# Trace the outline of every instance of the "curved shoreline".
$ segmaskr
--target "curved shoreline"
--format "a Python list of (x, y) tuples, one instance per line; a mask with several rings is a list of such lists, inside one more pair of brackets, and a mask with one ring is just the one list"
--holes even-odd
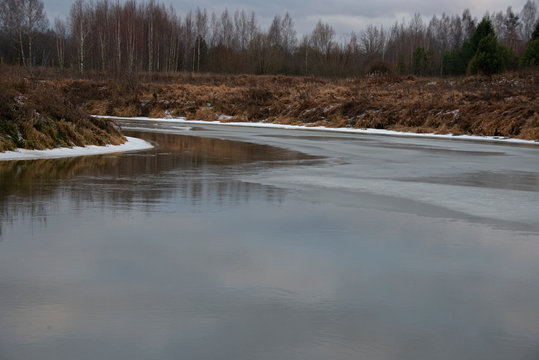
[(14, 151), (7, 151), (0, 154), (0, 161), (21, 160), (51, 159), (58, 158), (108, 154), (112, 153), (132, 151), (143, 150), (153, 148), (153, 145), (142, 139), (130, 137), (126, 137), (127, 141), (123, 144), (119, 145), (109, 145), (103, 146), (89, 145), (84, 147), (60, 148), (41, 150), (36, 150), (18, 149)]
[(145, 121), (183, 123), (187, 124), (216, 125), (255, 127), (285, 129), (322, 131), (333, 132), (352, 133), (374, 135), (429, 138), (451, 140), (464, 140), (471, 141), (494, 142), (514, 144), (539, 145), (539, 141), (535, 140), (527, 140), (521, 139), (490, 136), (468, 135), (437, 134), (433, 133), (421, 133), (403, 132), (391, 130), (367, 128), (368, 129), (344, 128), (333, 128), (322, 126), (288, 125), (272, 123), (252, 122), (233, 122), (190, 120), (183, 117), (175, 118), (159, 118), (137, 117), (104, 116), (98, 115), (93, 115), (91, 117), (107, 119)]

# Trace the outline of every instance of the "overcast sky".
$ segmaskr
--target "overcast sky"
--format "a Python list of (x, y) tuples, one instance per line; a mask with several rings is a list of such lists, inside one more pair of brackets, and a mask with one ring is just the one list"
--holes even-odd
[[(294, 20), (296, 30), (300, 35), (311, 31), (319, 19), (330, 24), (336, 31), (337, 35), (344, 35), (354, 31), (359, 31), (369, 24), (378, 25), (392, 25), (396, 20), (409, 19), (417, 11), (426, 19), (430, 19), (434, 14), (440, 15), (444, 12), (448, 14), (461, 14), (464, 9), (468, 8), (474, 16), (480, 18), (487, 10), (491, 12), (504, 11), (508, 6), (512, 6), (514, 12), (520, 12), (527, 0), (390, 0), (304, 0), (300, 1), (288, 0), (236, 0), (224, 3), (219, 0), (201, 0), (197, 1), (175, 0), (156, 0), (167, 5), (172, 5), (178, 13), (183, 14), (198, 7), (205, 8), (209, 11), (220, 12), (226, 8), (230, 11), (237, 9), (253, 10), (256, 14), (259, 24), (264, 27), (268, 26), (275, 14), (283, 15), (288, 11)], [(43, 0), (48, 15), (51, 20), (58, 15), (64, 17), (68, 15), (70, 6), (75, 0)], [(109, 0), (112, 4), (117, 0)]]

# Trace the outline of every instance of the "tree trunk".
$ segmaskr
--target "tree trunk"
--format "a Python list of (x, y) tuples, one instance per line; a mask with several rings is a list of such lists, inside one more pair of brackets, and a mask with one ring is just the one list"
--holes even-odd
[(22, 33), (22, 28), (19, 28), (18, 32), (19, 44), (20, 48), (20, 52), (22, 64), (24, 67), (26, 64), (26, 58), (24, 50), (23, 38)]

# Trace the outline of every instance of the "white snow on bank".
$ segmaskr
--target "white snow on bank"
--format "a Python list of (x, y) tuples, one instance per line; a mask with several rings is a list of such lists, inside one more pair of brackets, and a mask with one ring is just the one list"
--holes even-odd
[(510, 143), (539, 145), (539, 141), (500, 137), (490, 136), (460, 135), (445, 134), (423, 133), (400, 132), (391, 130), (380, 129), (332, 128), (320, 126), (286, 125), (282, 124), (255, 122), (227, 122), (213, 121), (187, 120), (183, 117), (175, 118), (160, 118), (136, 117), (94, 116), (94, 117), (108, 119), (142, 121), (165, 122), (177, 123), (209, 125), (213, 124), (231, 126), (258, 127), (284, 129), (305, 130), (366, 134), (412, 137), (438, 138), (442, 139), (482, 141)]
[(121, 152), (150, 149), (154, 146), (146, 141), (141, 139), (130, 137), (126, 137), (127, 141), (123, 144), (119, 145), (113, 145), (99, 146), (91, 145), (84, 147), (61, 148), (42, 150), (34, 150), (18, 149), (15, 151), (7, 151), (0, 154), (0, 161), (15, 160), (24, 160), (45, 159), (69, 157), (96, 155)]

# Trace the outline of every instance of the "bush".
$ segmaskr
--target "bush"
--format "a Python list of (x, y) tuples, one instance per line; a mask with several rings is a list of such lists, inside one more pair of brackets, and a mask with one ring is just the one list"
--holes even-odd
[(58, 89), (49, 83), (32, 83), (23, 87), (17, 85), (21, 82), (16, 78), (2, 73), (5, 76), (0, 78), (0, 152), (17, 148), (40, 149), (69, 146), (100, 145), (111, 143), (116, 144), (121, 144), (124, 140), (118, 129), (108, 121), (92, 118), (68, 101)]
[(529, 43), (521, 60), (521, 66), (525, 67), (532, 66), (539, 66), (539, 38), (537, 38)]
[(379, 60), (373, 60), (368, 64), (367, 69), (367, 73), (370, 74), (392, 74), (393, 72), (393, 68), (391, 64), (387, 62)]
[(506, 68), (511, 55), (510, 50), (503, 46), (499, 45), (494, 35), (489, 34), (480, 41), (475, 55), (469, 63), (469, 72), (473, 74), (482, 73), (480, 74), (490, 75), (502, 72)]

